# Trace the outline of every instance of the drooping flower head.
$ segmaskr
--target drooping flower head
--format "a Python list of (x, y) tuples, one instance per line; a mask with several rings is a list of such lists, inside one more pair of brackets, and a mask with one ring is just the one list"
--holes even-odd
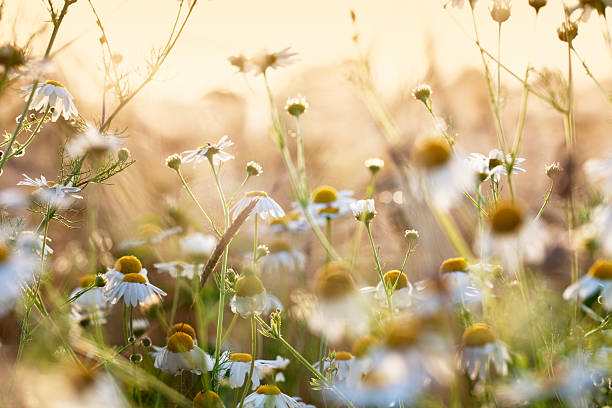
[(209, 160), (216, 168), (220, 163), (235, 159), (233, 155), (225, 151), (228, 148), (235, 144), (227, 136), (223, 136), (218, 142), (214, 144), (208, 143), (193, 150), (187, 150), (182, 152), (182, 163), (194, 162), (194, 166), (204, 160)]
[(78, 112), (76, 107), (73, 102), (73, 97), (67, 89), (60, 82), (49, 80), (41, 84), (38, 84), (35, 89), (33, 85), (23, 88), (25, 100), (29, 100), (32, 92), (34, 92), (30, 109), (38, 111), (44, 111), (49, 107), (52, 111), (51, 121), (56, 122), (60, 115), (66, 120), (78, 117)]
[(269, 68), (274, 69), (289, 65), (295, 61), (291, 58), (298, 54), (289, 51), (290, 47), (286, 48), (276, 52), (268, 52), (267, 50), (263, 50), (250, 58), (249, 63), (256, 74), (266, 74), (266, 72)]
[(234, 313), (238, 313), (244, 318), (249, 317), (253, 314), (260, 315), (265, 308), (267, 301), (267, 294), (264, 286), (260, 279), (253, 273), (247, 273), (246, 275), (238, 278), (235, 284), (235, 295), (231, 301), (231, 308)]
[(254, 214), (255, 214), (265, 220), (270, 219), (277, 219), (285, 216), (285, 212), (276, 201), (269, 197), (267, 193), (263, 191), (251, 191), (246, 193), (244, 197), (237, 202), (232, 212), (232, 218), (235, 220), (238, 215), (246, 208), (250, 205), (252, 201), (257, 200), (257, 203), (251, 211), (249, 217)]
[(316, 188), (312, 193), (311, 203), (309, 205), (309, 211), (318, 219), (332, 219), (344, 216), (350, 214), (350, 205), (355, 201), (352, 197), (352, 192), (347, 190), (337, 191), (334, 187), (323, 185)]
[(505, 344), (499, 340), (497, 335), (491, 326), (485, 323), (476, 323), (465, 329), (462, 338), (462, 347), (460, 359), (460, 368), (467, 373), (471, 380), (477, 380), (484, 381), (490, 373), (492, 367), (494, 368), (497, 374), (504, 376), (508, 374), (507, 362), (511, 360)]

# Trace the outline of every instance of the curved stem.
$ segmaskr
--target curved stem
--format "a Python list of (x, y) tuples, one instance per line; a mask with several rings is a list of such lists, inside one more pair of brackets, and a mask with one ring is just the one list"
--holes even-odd
[(187, 192), (190, 197), (194, 202), (211, 226), (213, 230), (219, 238), (221, 234), (216, 227), (213, 222), (195, 196), (189, 187), (180, 170), (181, 169), (177, 169), (176, 171), (180, 179), (183, 186)]
[(387, 300), (388, 308), (391, 319), (393, 315), (392, 295), (391, 297), (390, 289), (385, 281), (384, 276), (375, 245), (371, 232), (370, 224), (366, 222), (366, 229), (371, 246), (375, 261), (380, 280), (383, 286)]

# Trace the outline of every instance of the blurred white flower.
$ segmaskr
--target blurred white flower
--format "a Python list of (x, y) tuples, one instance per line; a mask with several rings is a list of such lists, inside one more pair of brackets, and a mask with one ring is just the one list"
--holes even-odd
[(233, 155), (224, 151), (235, 143), (231, 141), (229, 141), (228, 136), (224, 136), (215, 144), (208, 143), (193, 150), (187, 150), (182, 152), (182, 162), (185, 163), (194, 162), (194, 167), (199, 163), (206, 159), (211, 160), (214, 166), (218, 166), (221, 162), (225, 162), (235, 158)]
[[(52, 108), (52, 115), (51, 119), (54, 123), (61, 114), (66, 121), (73, 117), (78, 117), (78, 112), (73, 102), (73, 97), (61, 83), (50, 80), (38, 85), (35, 90), (30, 109), (38, 111), (44, 111), (48, 107)], [(24, 92), (23, 95), (26, 101), (29, 99), (33, 89), (33, 85), (22, 88)]]
[(385, 163), (382, 159), (378, 158), (370, 158), (366, 160), (365, 159), (364, 166), (367, 168), (374, 174), (376, 174), (379, 170), (383, 168)]
[(298, 117), (304, 113), (308, 111), (309, 105), (305, 97), (299, 94), (295, 97), (290, 97), (288, 98), (284, 107), (285, 111), (286, 111), (293, 116)]
[(277, 219), (285, 216), (285, 212), (276, 201), (269, 197), (267, 193), (263, 191), (250, 191), (252, 192), (247, 192), (243, 198), (237, 202), (232, 211), (232, 219), (235, 220), (238, 215), (246, 208), (250, 205), (252, 201), (257, 200), (257, 203), (249, 215), (249, 217), (254, 214), (258, 215), (262, 220), (273, 219)]
[(74, 157), (81, 157), (87, 154), (100, 155), (117, 150), (122, 146), (123, 142), (116, 136), (109, 134), (102, 134), (93, 124), (88, 124), (84, 132), (78, 134), (66, 144), (66, 150), (69, 156)]
[[(333, 374), (332, 377), (334, 381), (342, 382), (353, 378), (357, 375), (361, 375), (361, 373), (358, 374), (354, 371), (358, 370), (358, 363), (356, 358), (348, 351), (334, 351), (334, 359), (325, 359), (323, 362), (323, 372)], [(319, 369), (319, 362), (315, 362), (314, 366)]]
[(266, 245), (268, 246), (269, 253), (261, 259), (261, 266), (264, 271), (269, 271), (275, 273), (295, 272), (303, 270), (306, 259), (305, 255), (300, 251), (292, 248), (288, 242), (283, 240), (275, 240)]
[(376, 213), (375, 207), (375, 203), (373, 199), (367, 199), (365, 200), (358, 200), (351, 203), (350, 207), (354, 217), (359, 221), (363, 221), (368, 223), (375, 217)]
[(579, 281), (572, 284), (566, 288), (563, 294), (564, 299), (582, 302), (599, 294), (600, 301), (607, 312), (612, 312), (612, 262), (605, 260), (597, 260), (590, 268), (587, 274), (581, 277)]
[(260, 315), (265, 309), (267, 302), (267, 294), (262, 282), (255, 274), (248, 274), (239, 278), (238, 278), (235, 284), (235, 296), (231, 299), (230, 304), (232, 312), (239, 314), (244, 318), (249, 317), (253, 314)]
[(27, 198), (19, 189), (13, 188), (8, 188), (0, 190), (0, 207), (7, 209), (13, 209), (26, 206), (30, 203)]
[(122, 298), (126, 305), (134, 307), (141, 305), (146, 305), (160, 296), (165, 296), (166, 294), (163, 290), (151, 284), (148, 279), (146, 269), (142, 269), (139, 273), (128, 273), (123, 276), (121, 280), (115, 283), (113, 287), (108, 289), (106, 293), (111, 304), (115, 304)]
[(352, 191), (346, 190), (337, 191), (336, 189), (330, 186), (323, 185), (315, 189), (312, 194), (311, 202), (308, 206), (308, 210), (319, 221), (341, 217), (351, 214), (351, 204), (355, 201), (352, 197)]
[[(401, 310), (409, 308), (412, 303), (412, 294), (413, 288), (406, 275), (398, 270), (390, 270), (383, 275), (384, 280), (387, 287), (391, 292), (391, 301), (393, 308)], [(374, 293), (375, 298), (384, 309), (388, 307), (385, 289), (383, 282), (379, 282), (376, 287), (367, 287), (360, 289), (361, 293)]]
[(303, 214), (300, 210), (296, 209), (295, 211), (288, 213), (284, 216), (279, 218), (274, 219), (270, 221), (269, 230), (276, 233), (281, 232), (288, 232), (292, 233), (301, 232), (305, 230), (309, 227), (308, 223)]
[(65, 185), (59, 184), (53, 181), (49, 181), (43, 176), (34, 179), (23, 173), (24, 180), (18, 182), (17, 186), (27, 186), (35, 188), (33, 194), (36, 199), (51, 207), (63, 208), (67, 206), (75, 199), (82, 199), (82, 196), (75, 194), (81, 191), (81, 189), (77, 187), (73, 187), (71, 182)]
[(155, 357), (154, 366), (163, 371), (175, 375), (179, 375), (184, 371), (188, 371), (199, 375), (204, 371), (208, 371), (212, 370), (214, 363), (211, 357), (204, 351), (194, 343), (194, 339), (189, 335), (183, 332), (176, 332), (169, 337), (167, 345), (162, 348), (156, 350)]
[[(91, 287), (90, 289), (83, 293), (77, 298), (71, 302), (72, 316), (79, 323), (96, 319), (102, 321), (104, 318), (108, 304), (102, 287)], [(69, 298), (72, 298), (82, 291), (94, 284), (96, 277), (93, 273), (82, 277), (77, 286), (71, 293)]]
[(22, 288), (24, 284), (30, 283), (34, 276), (37, 261), (29, 247), (22, 249), (18, 246), (13, 246), (9, 245), (8, 237), (0, 237), (0, 317), (8, 313), (13, 307), (22, 294)]
[[(251, 354), (245, 353), (233, 353), (228, 356), (223, 356), (222, 359), (227, 361), (222, 363), (219, 372), (220, 378), (229, 373), (229, 384), (230, 388), (239, 388), (243, 387), (248, 377), (252, 360)], [(253, 374), (251, 380), (251, 389), (259, 387), (261, 380), (277, 371), (286, 369), (290, 361), (277, 355), (276, 360), (255, 360)]]
[(511, 360), (506, 345), (498, 339), (497, 335), (490, 326), (484, 323), (477, 323), (466, 328), (463, 334), (459, 362), (460, 369), (468, 375), (472, 381), (485, 381), (490, 373), (492, 366), (497, 374), (505, 377), (508, 373), (507, 362)]
[(117, 246), (117, 250), (124, 251), (131, 248), (149, 244), (158, 244), (167, 238), (182, 232), (182, 227), (178, 226), (166, 229), (165, 230), (154, 224), (142, 224), (138, 229), (137, 238), (120, 242)]
[(194, 264), (183, 262), (185, 261), (172, 261), (170, 262), (157, 263), (153, 265), (160, 272), (165, 272), (169, 274), (174, 278), (183, 277), (191, 280), (196, 276), (202, 276), (204, 264), (197, 264), (197, 272)]
[(265, 74), (268, 68), (276, 69), (277, 68), (287, 66), (295, 61), (291, 58), (298, 54), (289, 51), (290, 47), (286, 48), (276, 52), (268, 52), (267, 50), (263, 50), (250, 58), (249, 63), (251, 69), (255, 71), (256, 74)]
[(197, 233), (192, 233), (183, 237), (178, 241), (182, 252), (187, 256), (200, 257), (207, 257), (211, 255), (217, 244), (217, 240), (214, 236), (196, 232)]
[(586, 161), (584, 165), (584, 170), (588, 178), (591, 182), (601, 184), (606, 194), (612, 195), (612, 152), (603, 158), (592, 158)]
[(244, 408), (296, 408), (303, 404), (285, 394), (281, 393), (280, 389), (274, 385), (262, 385), (257, 390), (257, 391), (247, 396), (244, 401)]
[[(507, 154), (504, 161), (504, 157), (503, 152), (497, 149), (494, 149), (489, 152), (488, 156), (478, 153), (471, 153), (466, 159), (469, 165), (476, 174), (482, 183), (490, 178), (496, 183), (500, 183), (501, 175), (507, 175), (507, 171), (505, 163), (509, 163), (512, 159), (511, 155)], [(518, 166), (526, 160), (523, 158), (516, 158), (511, 172), (514, 174), (527, 171)]]

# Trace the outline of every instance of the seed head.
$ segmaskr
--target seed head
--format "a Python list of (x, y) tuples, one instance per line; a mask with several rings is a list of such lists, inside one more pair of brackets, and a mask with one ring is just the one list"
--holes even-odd
[(429, 106), (430, 99), (432, 92), (432, 90), (430, 86), (426, 84), (421, 84), (412, 89), (411, 95), (417, 100), (419, 100), (425, 104), (427, 106)]
[(299, 93), (296, 97), (292, 97), (288, 98), (284, 108), (289, 114), (297, 118), (307, 111), (309, 107), (309, 103), (307, 101), (305, 97), (300, 94)]
[(254, 176), (258, 176), (262, 174), (263, 170), (262, 166), (258, 163), (254, 161), (249, 161), (246, 166), (246, 170), (248, 175), (252, 177)]
[(547, 0), (529, 0), (529, 5), (535, 9), (536, 13), (538, 13), (540, 9), (540, 8), (544, 7), (547, 3)]
[(500, 24), (508, 20), (511, 14), (511, 9), (510, 0), (493, 0), (490, 10), (490, 14), (494, 21)]
[(548, 177), (553, 180), (556, 180), (561, 174), (563, 170), (559, 162), (554, 162), (544, 167), (545, 168), (545, 172)]
[(575, 39), (578, 34), (578, 26), (575, 22), (569, 21), (565, 21), (557, 30), (558, 37), (561, 41), (571, 43)]
[(166, 165), (170, 168), (176, 170), (178, 170), (180, 166), (182, 163), (182, 157), (178, 154), (176, 153), (171, 155), (166, 158)]

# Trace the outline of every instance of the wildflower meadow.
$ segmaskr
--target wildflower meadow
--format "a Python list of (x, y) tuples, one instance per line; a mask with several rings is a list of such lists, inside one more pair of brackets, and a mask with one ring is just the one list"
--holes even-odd
[[(254, 408), (343, 407), (606, 407), (612, 405), (612, 39), (607, 14), (612, 12), (611, 0), (426, 0), (294, 3), (291, 14), (276, 1), (120, 0), (0, 0), (0, 407), (203, 407)], [(413, 9), (426, 23), (427, 35), (413, 35), (408, 23), (392, 21)], [(400, 30), (378, 42), (374, 30), (387, 24)], [(273, 38), (251, 50), (233, 45), (253, 42)], [(326, 38), (303, 28), (280, 29), (300, 21)], [(216, 24), (217, 35), (203, 35), (206, 24)]]

